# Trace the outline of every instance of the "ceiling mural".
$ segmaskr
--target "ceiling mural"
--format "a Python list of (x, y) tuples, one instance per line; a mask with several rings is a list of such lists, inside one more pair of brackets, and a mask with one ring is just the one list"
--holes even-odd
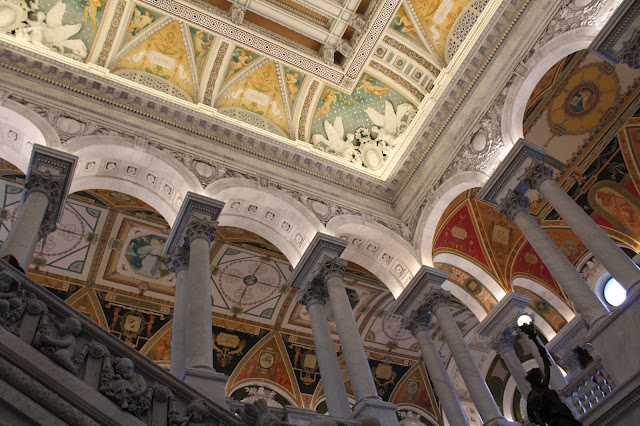
[[(20, 41), (45, 50), (50, 55), (59, 55), (107, 68), (110, 72), (127, 80), (138, 89), (171, 96), (195, 105), (202, 101), (215, 108), (211, 113), (234, 118), (246, 126), (268, 131), (294, 144), (299, 139), (346, 166), (382, 173), (385, 163), (398, 153), (399, 139), (414, 116), (418, 105), (432, 89), (436, 78), (444, 66), (447, 41), (454, 32), (459, 45), (474, 24), (486, 1), (444, 0), (425, 2), (361, 2), (358, 8), (346, 11), (354, 17), (343, 22), (347, 15), (333, 16), (332, 9), (317, 4), (289, 5), (276, 14), (263, 17), (249, 9), (239, 20), (256, 35), (251, 35), (235, 23), (227, 2), (212, 3), (207, 10), (209, 22), (217, 25), (199, 26), (190, 18), (175, 16), (181, 9), (153, 1), (113, 0), (45, 0), (35, 3), (18, 0), (9, 26), (0, 28)], [(282, 43), (296, 48), (295, 54), (283, 47)], [(369, 29), (367, 20), (376, 20), (376, 24)], [(468, 8), (476, 12), (463, 19)]]

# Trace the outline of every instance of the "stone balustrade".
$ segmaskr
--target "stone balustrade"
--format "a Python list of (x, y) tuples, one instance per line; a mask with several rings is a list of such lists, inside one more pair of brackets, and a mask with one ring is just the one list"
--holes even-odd
[(241, 419), (158, 366), (49, 292), (4, 262), (0, 262), (0, 324), (5, 328), (0, 327), (0, 379), (17, 391), (10, 401), (18, 411), (26, 401), (34, 401), (38, 406), (30, 410), (31, 423), (55, 424), (45, 419), (49, 412), (66, 424), (123, 424), (184, 425), (191, 423), (214, 425), (240, 425)]
[(599, 358), (595, 358), (592, 362), (563, 389), (561, 393), (577, 419), (582, 418), (603, 402), (606, 397), (613, 392), (616, 386), (613, 381), (604, 369)]

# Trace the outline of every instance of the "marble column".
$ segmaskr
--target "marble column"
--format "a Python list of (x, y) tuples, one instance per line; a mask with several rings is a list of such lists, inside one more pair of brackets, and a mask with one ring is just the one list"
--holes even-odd
[(365, 352), (361, 335), (358, 329), (344, 284), (343, 277), (347, 262), (339, 257), (347, 245), (347, 242), (327, 234), (317, 233), (311, 242), (286, 283), (291, 286), (299, 289), (305, 286), (316, 277), (323, 279), (326, 286), (347, 370), (356, 401), (351, 417), (358, 419), (369, 416), (377, 417), (382, 425), (399, 425), (395, 412), (397, 405), (382, 401), (378, 395)]
[(324, 260), (320, 273), (326, 284), (335, 322), (338, 332), (345, 362), (356, 401), (367, 398), (379, 399), (361, 338), (343, 281), (343, 275), (346, 268), (347, 261), (339, 258), (330, 258)]
[(174, 256), (186, 255), (181, 249), (188, 249), (188, 271), (183, 271), (179, 274), (187, 273), (187, 285), (185, 291), (176, 293), (180, 305), (177, 312), (180, 316), (178, 322), (183, 322), (184, 326), (183, 344), (187, 351), (182, 357), (184, 364), (184, 381), (222, 405), (226, 404), (225, 387), (228, 377), (214, 371), (213, 364), (211, 276), (209, 256), (210, 243), (213, 239), (217, 224), (217, 218), (224, 206), (222, 202), (189, 192), (184, 200), (165, 246), (165, 252)]
[(329, 297), (326, 286), (323, 280), (315, 277), (302, 291), (298, 301), (306, 307), (309, 314), (317, 359), (327, 403), (329, 414), (336, 417), (348, 418), (351, 413), (343, 377), (327, 319), (325, 304)]
[(511, 424), (502, 415), (483, 377), (481, 372), (472, 355), (454, 319), (449, 310), (450, 293), (439, 288), (433, 287), (426, 294), (423, 304), (435, 314), (443, 334), (445, 340), (449, 346), (457, 366), (474, 403), (485, 425), (504, 425)]
[(22, 197), (22, 201), (18, 215), (0, 251), (0, 256), (13, 255), (24, 270), (28, 271), (35, 249), (37, 242), (53, 231), (62, 214), (71, 179), (74, 173), (77, 157), (36, 144), (33, 149)]
[(170, 370), (172, 374), (179, 378), (183, 378), (186, 365), (187, 347), (188, 342), (187, 335), (188, 328), (187, 326), (189, 310), (189, 257), (190, 253), (188, 247), (182, 246), (178, 246), (172, 256), (170, 266), (176, 277), (172, 331), (171, 338), (171, 349)]
[(515, 331), (512, 329), (506, 329), (501, 333), (491, 342), (490, 347), (502, 358), (506, 365), (509, 372), (514, 379), (521, 395), (526, 399), (526, 398), (531, 390), (531, 385), (526, 379), (526, 371), (515, 351), (514, 345), (515, 343)]
[(538, 161), (533, 161), (520, 178), (521, 182), (530, 188), (536, 190), (543, 195), (573, 231), (613, 277), (630, 293), (640, 282), (640, 269), (584, 210), (555, 182), (553, 169)]
[(430, 378), (450, 425), (467, 425), (469, 424), (457, 394), (436, 347), (432, 339), (429, 327), (432, 316), (430, 311), (424, 306), (413, 311), (403, 319), (403, 327), (410, 331), (416, 339), (420, 347), (421, 353)]
[(607, 309), (560, 249), (551, 239), (530, 214), (528, 209), (529, 201), (525, 195), (509, 190), (495, 209), (499, 213), (511, 220), (517, 225), (557, 282), (565, 292), (576, 308), (591, 328), (608, 318), (609, 313)]

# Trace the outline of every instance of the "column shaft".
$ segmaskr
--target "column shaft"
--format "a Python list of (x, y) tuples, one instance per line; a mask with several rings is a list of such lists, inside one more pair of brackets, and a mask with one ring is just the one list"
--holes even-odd
[(502, 350), (499, 354), (504, 361), (521, 394), (525, 399), (531, 390), (531, 385), (526, 379), (526, 371), (523, 366), (513, 348)]
[(503, 418), (495, 401), (489, 390), (480, 370), (477, 365), (460, 331), (447, 306), (436, 307), (435, 313), (445, 339), (450, 348), (454, 358), (473, 401), (481, 417), (484, 424), (489, 423), (491, 420)]
[(12, 254), (16, 258), (26, 273), (28, 269), (35, 250), (35, 247), (40, 238), (40, 227), (49, 205), (49, 200), (47, 196), (41, 192), (37, 191), (33, 191), (27, 197), (1, 250), (1, 256)]
[(430, 378), (433, 384), (447, 418), (451, 425), (469, 425), (468, 421), (460, 403), (459, 398), (431, 337), (428, 328), (424, 328), (415, 332), (415, 337), (419, 344), (424, 361)]
[(609, 312), (593, 291), (555, 243), (539, 225), (526, 209), (521, 209), (513, 215), (512, 219), (517, 225), (552, 275), (565, 292), (574, 305), (576, 309), (583, 317), (589, 326), (593, 327), (596, 323), (605, 319), (609, 316)]
[(325, 306), (320, 302), (311, 302), (306, 306), (309, 313), (316, 353), (329, 413), (333, 416), (347, 418), (350, 414), (350, 409), (344, 381), (331, 335), (328, 323)]
[(190, 242), (189, 271), (189, 282), (190, 292), (189, 296), (188, 341), (189, 352), (187, 358), (189, 368), (196, 368), (213, 369), (212, 322), (210, 280), (209, 241), (204, 238), (196, 238)]
[(545, 179), (539, 184), (538, 189), (541, 193), (593, 254), (616, 280), (628, 291), (636, 285), (640, 284), (640, 269), (620, 248), (588, 214), (552, 179)]
[(188, 282), (189, 274), (187, 267), (176, 271), (176, 282), (174, 300), (173, 322), (171, 340), (171, 347), (170, 370), (172, 374), (180, 378), (184, 372), (187, 362), (186, 358), (187, 354), (186, 350), (188, 342), (187, 333), (187, 328), (189, 301), (189, 284)]
[(332, 274), (325, 277), (326, 282), (335, 322), (337, 328), (346, 365), (356, 402), (363, 398), (372, 398), (379, 399), (361, 338), (341, 276), (337, 274)]

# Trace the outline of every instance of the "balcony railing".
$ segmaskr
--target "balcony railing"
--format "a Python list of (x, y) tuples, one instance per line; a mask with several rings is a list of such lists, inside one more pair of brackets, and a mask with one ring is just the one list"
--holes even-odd
[(592, 362), (563, 389), (561, 393), (566, 400), (568, 405), (572, 410), (576, 418), (580, 419), (603, 402), (608, 395), (613, 392), (616, 386), (602, 366), (600, 359), (596, 357)]

